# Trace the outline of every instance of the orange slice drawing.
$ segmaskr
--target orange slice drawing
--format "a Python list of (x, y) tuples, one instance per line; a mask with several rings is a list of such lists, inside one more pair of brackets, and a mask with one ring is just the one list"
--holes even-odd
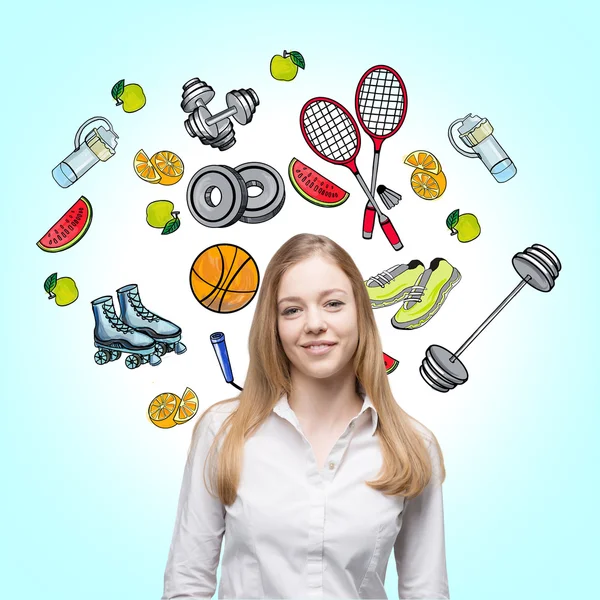
[(428, 171), (421, 169), (415, 169), (412, 174), (411, 179), (411, 186), (413, 190), (417, 195), (426, 200), (434, 200), (439, 199), (446, 189), (446, 178), (444, 173), (434, 174)]
[(199, 402), (195, 393), (187, 386), (181, 398), (181, 402), (177, 408), (173, 419), (176, 424), (182, 424), (189, 421), (197, 414)]
[(441, 165), (434, 155), (427, 151), (422, 150), (418, 150), (409, 154), (404, 160), (404, 164), (416, 168), (428, 171), (434, 174), (438, 174), (442, 170)]
[(145, 181), (156, 184), (160, 182), (161, 176), (142, 148), (136, 154), (134, 160), (134, 168), (137, 175)]

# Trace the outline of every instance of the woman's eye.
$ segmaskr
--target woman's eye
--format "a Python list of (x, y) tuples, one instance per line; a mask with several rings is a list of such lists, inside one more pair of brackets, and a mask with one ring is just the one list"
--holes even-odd
[[(297, 311), (300, 309), (296, 308), (293, 308), (293, 307), (287, 309), (283, 311), (282, 315), (287, 316), (297, 314), (293, 311)], [(338, 301), (331, 301), (327, 303), (327, 306), (332, 306), (333, 308), (337, 308), (345, 303)]]

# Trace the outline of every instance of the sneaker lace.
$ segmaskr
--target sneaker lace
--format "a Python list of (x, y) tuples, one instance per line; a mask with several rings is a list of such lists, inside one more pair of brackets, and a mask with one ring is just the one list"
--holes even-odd
[(382, 287), (391, 282), (395, 278), (391, 275), (390, 271), (396, 267), (391, 267), (390, 270), (384, 270), (380, 273), (369, 278), (367, 284), (374, 282), (378, 284)]
[(104, 314), (107, 318), (109, 322), (111, 327), (116, 329), (118, 331), (126, 333), (133, 333), (136, 331), (118, 318), (115, 312), (113, 304), (103, 304), (102, 306)]
[(403, 308), (405, 309), (409, 308), (408, 304), (412, 302), (421, 302), (426, 288), (427, 286), (415, 285), (410, 288), (407, 296), (403, 301)]
[(138, 291), (130, 291), (127, 295), (129, 303), (134, 309), (137, 315), (141, 317), (144, 320), (159, 322), (159, 317), (147, 309), (142, 303)]

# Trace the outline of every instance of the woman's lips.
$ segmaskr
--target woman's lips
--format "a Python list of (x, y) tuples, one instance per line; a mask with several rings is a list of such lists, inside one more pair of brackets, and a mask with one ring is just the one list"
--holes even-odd
[(327, 345), (323, 347), (313, 347), (307, 346), (309, 347), (304, 347), (305, 351), (312, 355), (322, 355), (327, 353), (333, 349), (337, 344), (333, 344), (331, 345)]

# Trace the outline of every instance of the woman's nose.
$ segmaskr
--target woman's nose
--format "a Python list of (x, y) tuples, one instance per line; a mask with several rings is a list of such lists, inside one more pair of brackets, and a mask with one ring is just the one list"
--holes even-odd
[(311, 331), (321, 331), (327, 329), (327, 325), (325, 320), (321, 312), (317, 309), (307, 309), (306, 313), (306, 317), (305, 321), (304, 328), (306, 332)]

